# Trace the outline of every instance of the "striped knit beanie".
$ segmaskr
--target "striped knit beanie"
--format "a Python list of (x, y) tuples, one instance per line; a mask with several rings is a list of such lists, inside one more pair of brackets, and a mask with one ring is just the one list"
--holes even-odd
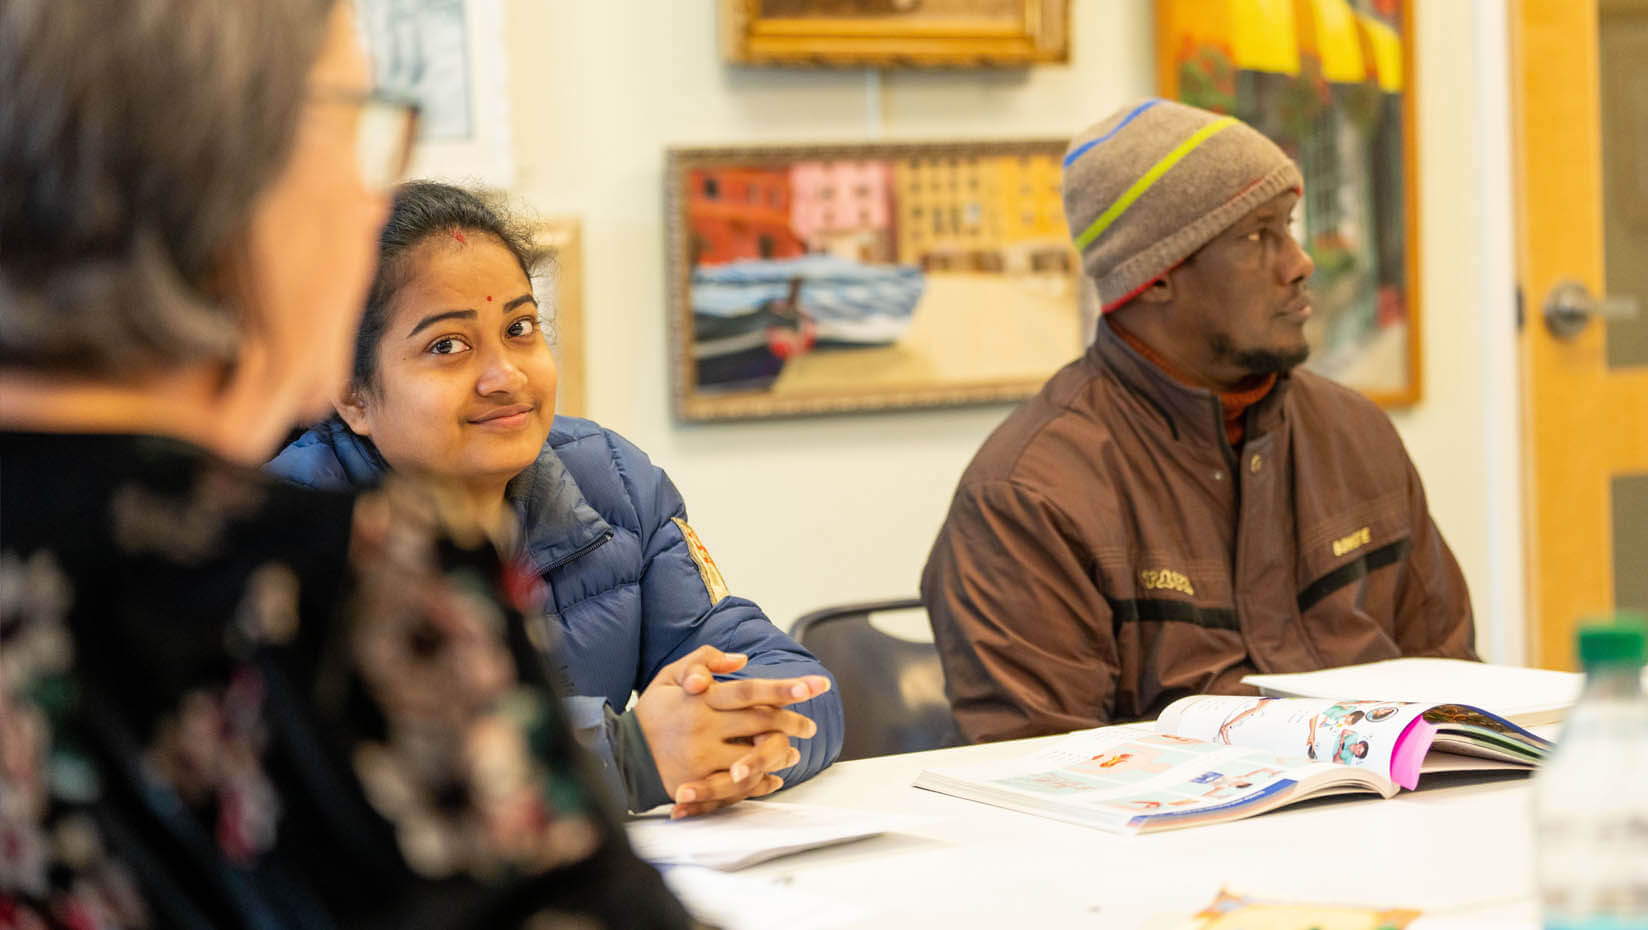
[(1124, 304), (1253, 209), (1287, 189), (1302, 190), (1302, 177), (1292, 160), (1268, 138), (1237, 119), (1169, 100), (1151, 99), (1123, 108), (1080, 134), (1072, 142), (1063, 161), (1063, 198), (1065, 215), (1085, 268), (1097, 285), (1104, 313)]

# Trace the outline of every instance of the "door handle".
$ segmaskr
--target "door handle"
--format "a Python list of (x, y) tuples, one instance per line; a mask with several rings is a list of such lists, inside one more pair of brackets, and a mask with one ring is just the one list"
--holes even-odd
[(1610, 296), (1599, 299), (1591, 295), (1584, 284), (1572, 279), (1565, 279), (1556, 283), (1549, 292), (1543, 306), (1543, 314), (1547, 330), (1560, 341), (1571, 341), (1584, 331), (1593, 317), (1619, 321), (1637, 319), (1641, 311), (1639, 300), (1634, 296)]

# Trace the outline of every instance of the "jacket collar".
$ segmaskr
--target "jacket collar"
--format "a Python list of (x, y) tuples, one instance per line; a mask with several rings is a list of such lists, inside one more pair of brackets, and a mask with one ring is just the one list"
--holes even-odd
[(514, 508), (522, 529), (522, 551), (531, 562), (536, 573), (542, 574), (611, 535), (612, 527), (589, 503), (569, 470), (550, 444), (546, 443), (535, 462), (511, 481), (506, 490), (506, 498)]
[[(520, 522), (522, 551), (540, 574), (613, 532), (611, 527), (588, 502), (569, 470), (548, 442), (535, 462), (509, 482), (505, 495)], [(315, 487), (368, 489), (380, 485), (391, 469), (370, 441), (355, 434), (334, 418), (315, 426), (268, 465), (272, 473)]]
[[(1127, 388), (1141, 397), (1176, 437), (1219, 448), (1226, 445), (1222, 405), (1216, 392), (1182, 384), (1140, 354), (1118, 336), (1105, 317), (1100, 316), (1096, 337), (1087, 354), (1088, 363), (1101, 370), (1108, 370)], [(1283, 421), (1284, 400), (1290, 380), (1289, 374), (1281, 374), (1271, 391), (1247, 411), (1248, 438), (1264, 434), (1280, 426)]]
[(318, 423), (285, 449), (268, 465), (269, 469), (284, 478), (310, 486), (330, 489), (345, 488), (366, 489), (378, 486), (390, 469), (371, 442), (355, 434), (336, 416)]

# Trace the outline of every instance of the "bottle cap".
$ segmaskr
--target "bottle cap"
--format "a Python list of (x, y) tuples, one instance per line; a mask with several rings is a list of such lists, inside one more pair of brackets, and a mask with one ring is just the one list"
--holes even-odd
[(1578, 634), (1578, 650), (1581, 664), (1587, 668), (1599, 665), (1624, 665), (1642, 667), (1648, 659), (1648, 624), (1640, 612), (1619, 612), (1611, 623), (1593, 621), (1580, 627)]

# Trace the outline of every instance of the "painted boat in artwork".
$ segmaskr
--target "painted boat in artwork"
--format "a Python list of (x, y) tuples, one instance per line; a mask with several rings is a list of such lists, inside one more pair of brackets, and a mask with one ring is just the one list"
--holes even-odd
[(690, 281), (694, 331), (693, 352), (700, 387), (760, 389), (772, 383), (788, 358), (813, 349), (866, 347), (894, 343), (908, 330), (925, 286), (921, 269), (904, 265), (868, 265), (829, 255), (811, 255), (792, 259), (746, 260), (695, 268)]

